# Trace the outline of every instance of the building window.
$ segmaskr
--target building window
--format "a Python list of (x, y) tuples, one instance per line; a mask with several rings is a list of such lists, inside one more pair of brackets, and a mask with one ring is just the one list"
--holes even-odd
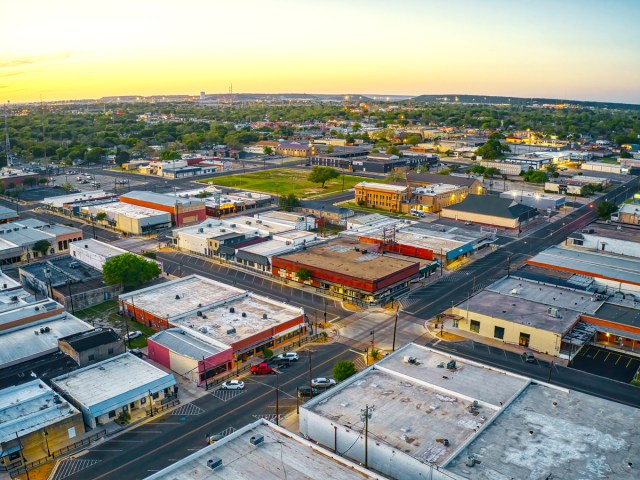
[(522, 333), (521, 331), (519, 338), (519, 345), (521, 346), (528, 347), (530, 342), (530, 334)]
[(113, 418), (117, 415), (116, 414), (115, 410), (113, 410), (109, 412), (108, 415), (109, 418)]
[(583, 246), (583, 240), (575, 239), (573, 239), (573, 245), (576, 246)]
[(142, 405), (146, 404), (147, 399), (145, 398), (147, 397), (144, 397), (140, 399), (140, 404)]
[(156, 392), (152, 394), (152, 398), (155, 400), (157, 400), (159, 397), (159, 392)]
[(88, 361), (93, 361), (95, 359), (95, 355), (91, 354), (89, 355), (88, 356)]
[(113, 348), (109, 348), (108, 350), (108, 354), (110, 355), (114, 353), (114, 349)]
[(471, 320), (470, 325), (470, 331), (475, 333), (479, 333), (480, 327), (480, 322), (475, 320)]
[(494, 338), (500, 339), (504, 339), (504, 329), (503, 327), (495, 326), (494, 329)]

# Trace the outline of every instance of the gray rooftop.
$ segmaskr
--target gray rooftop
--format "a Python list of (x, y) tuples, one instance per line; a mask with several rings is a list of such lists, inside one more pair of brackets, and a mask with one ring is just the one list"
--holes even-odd
[[(280, 427), (263, 420), (259, 420), (240, 429), (210, 446), (206, 447), (150, 476), (145, 480), (207, 480), (211, 479), (238, 480), (272, 479), (345, 480), (386, 479), (381, 475), (367, 470), (356, 464)], [(211, 471), (206, 462), (213, 457), (221, 458), (223, 465)], [(257, 446), (251, 444), (249, 439), (260, 435), (264, 436), (264, 442)]]
[(593, 316), (602, 319), (636, 328), (640, 328), (640, 310), (636, 308), (632, 308), (624, 306), (612, 304), (613, 303), (604, 303)]
[(182, 206), (189, 206), (193, 205), (204, 204), (203, 200), (197, 199), (190, 199), (172, 195), (170, 194), (164, 194), (146, 191), (132, 191), (121, 196), (121, 201), (126, 201), (126, 199), (133, 199), (157, 204), (171, 207), (175, 207), (176, 203)]
[(208, 357), (217, 354), (224, 350), (223, 348), (203, 341), (179, 328), (172, 328), (154, 334), (150, 339), (159, 344), (164, 346), (172, 351), (199, 361), (204, 357)]
[(6, 442), (16, 438), (16, 432), (23, 436), (46, 427), (80, 412), (76, 408), (63, 399), (40, 380), (34, 380), (26, 383), (0, 390), (0, 443)]
[(500, 319), (560, 334), (564, 333), (573, 326), (578, 319), (580, 314), (578, 311), (561, 307), (557, 308), (559, 317), (551, 316), (548, 312), (550, 306), (546, 303), (540, 303), (511, 295), (502, 295), (485, 289), (471, 298), (467, 307), (468, 300), (463, 302), (454, 308), (454, 313), (465, 317), (467, 311), (477, 314)]
[[(640, 460), (640, 410), (596, 397), (573, 391), (532, 384), (465, 449), (447, 465), (446, 469), (467, 479), (480, 480), (497, 479), (501, 480), (514, 479), (629, 479), (638, 477), (637, 470)], [(472, 469), (464, 464), (469, 455), (473, 455), (477, 462)]]
[(640, 259), (628, 257), (610, 255), (602, 253), (553, 246), (526, 261), (530, 264), (567, 271), (580, 274), (636, 284), (640, 286)]

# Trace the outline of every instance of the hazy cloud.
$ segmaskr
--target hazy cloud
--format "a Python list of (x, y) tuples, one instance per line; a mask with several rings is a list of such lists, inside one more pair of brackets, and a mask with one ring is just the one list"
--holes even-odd
[(17, 57), (0, 63), (0, 69), (10, 69), (18, 67), (32, 66), (39, 64), (64, 60), (72, 57), (77, 53), (73, 52), (63, 52), (58, 54), (33, 56)]

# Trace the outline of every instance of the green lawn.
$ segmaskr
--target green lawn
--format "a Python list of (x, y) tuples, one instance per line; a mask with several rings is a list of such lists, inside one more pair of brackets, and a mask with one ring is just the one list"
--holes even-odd
[(199, 182), (278, 195), (293, 193), (299, 198), (304, 199), (316, 197), (343, 191), (352, 188), (358, 183), (363, 181), (383, 183), (383, 179), (374, 179), (349, 175), (341, 175), (336, 179), (327, 182), (324, 189), (317, 183), (308, 182), (307, 177), (310, 171), (295, 169), (280, 168), (222, 177), (199, 180)]
[(608, 164), (615, 164), (617, 165), (619, 163), (617, 158), (604, 158), (600, 159), (600, 162)]
[(144, 335), (135, 339), (131, 340), (130, 348), (141, 348), (147, 346), (147, 337), (152, 335), (157, 332), (141, 323), (121, 317), (118, 313), (118, 305), (117, 300), (109, 300), (102, 303), (86, 309), (75, 312), (75, 316), (90, 323), (98, 322), (101, 324), (109, 323), (111, 327), (123, 336), (125, 335), (128, 327), (129, 332), (140, 330)]
[(392, 212), (378, 208), (361, 206), (351, 200), (346, 202), (342, 202), (338, 204), (341, 207), (343, 207), (358, 211), (370, 213), (377, 213), (388, 216), (392, 216), (401, 218), (414, 219), (416, 218), (406, 213)]

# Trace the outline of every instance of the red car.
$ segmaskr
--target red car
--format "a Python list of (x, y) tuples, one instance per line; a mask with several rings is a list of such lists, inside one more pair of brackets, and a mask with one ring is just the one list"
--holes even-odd
[(251, 373), (254, 375), (275, 374), (277, 372), (272, 368), (265, 362), (264, 362), (257, 365), (252, 366), (251, 369)]

